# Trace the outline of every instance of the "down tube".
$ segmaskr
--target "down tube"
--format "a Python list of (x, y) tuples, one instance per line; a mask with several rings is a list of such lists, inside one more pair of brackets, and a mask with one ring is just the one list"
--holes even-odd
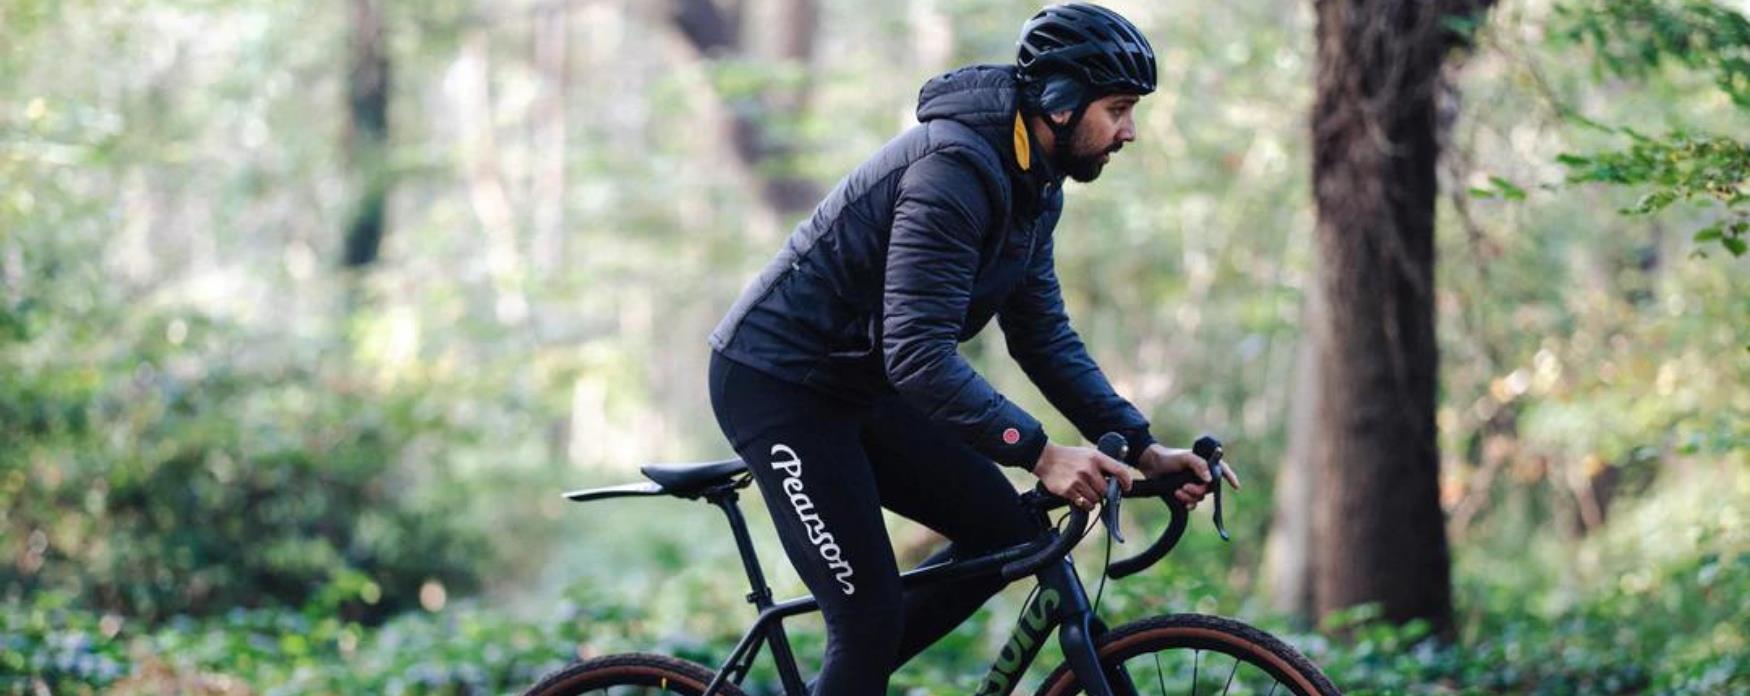
[(1011, 693), (1054, 629), (1061, 623), (1070, 622), (1083, 623), (1091, 612), (1085, 593), (1069, 561), (1066, 557), (1038, 574), (1040, 587), (1024, 611), (1016, 628), (974, 696), (1004, 696)]

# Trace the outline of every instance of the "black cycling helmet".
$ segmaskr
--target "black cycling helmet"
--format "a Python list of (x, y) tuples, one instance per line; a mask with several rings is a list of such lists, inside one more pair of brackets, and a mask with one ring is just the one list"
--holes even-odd
[(1040, 83), (1058, 74), (1077, 78), (1086, 89), (1085, 100), (1111, 93), (1149, 94), (1156, 89), (1156, 61), (1152, 47), (1135, 25), (1114, 11), (1094, 4), (1079, 2), (1045, 7), (1024, 24), (1018, 43), (1017, 74), (1023, 84)]

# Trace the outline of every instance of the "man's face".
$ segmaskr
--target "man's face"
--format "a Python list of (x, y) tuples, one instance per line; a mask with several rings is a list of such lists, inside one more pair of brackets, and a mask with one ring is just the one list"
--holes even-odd
[(1090, 104), (1073, 134), (1070, 150), (1057, 165), (1066, 175), (1079, 182), (1091, 182), (1098, 177), (1111, 155), (1119, 150), (1124, 143), (1135, 140), (1134, 107), (1139, 100), (1138, 95), (1114, 94), (1099, 98)]

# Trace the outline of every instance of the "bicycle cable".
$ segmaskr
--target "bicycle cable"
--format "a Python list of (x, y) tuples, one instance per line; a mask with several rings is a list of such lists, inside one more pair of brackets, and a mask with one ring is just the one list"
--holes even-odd
[(1097, 616), (1106, 583), (1109, 573), (1111, 549), (1113, 536), (1109, 529), (1106, 535), (1105, 552), (1105, 558), (1102, 566), (1102, 570), (1100, 579), (1092, 609), (1093, 613)]

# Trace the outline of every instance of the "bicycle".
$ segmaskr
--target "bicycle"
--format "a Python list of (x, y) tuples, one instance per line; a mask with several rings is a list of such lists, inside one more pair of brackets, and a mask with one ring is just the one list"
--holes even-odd
[[(1037, 488), (1021, 495), (1022, 503), (1036, 514), (1046, 531), (1034, 540), (981, 556), (951, 560), (902, 573), (902, 586), (907, 588), (999, 572), (1007, 583), (1032, 575), (1038, 579), (1013, 632), (976, 692), (977, 696), (1009, 695), (1044, 645), (1048, 633), (1056, 627), (1065, 661), (1050, 672), (1037, 693), (1045, 696), (1198, 693), (1203, 686), (1220, 688), (1222, 693), (1339, 696), (1341, 692), (1306, 658), (1278, 638), (1235, 620), (1201, 614), (1165, 614), (1109, 628), (1096, 615), (1068, 554), (1088, 532), (1090, 512), (1070, 506), (1068, 502)], [(774, 603), (737, 502), (739, 490), (752, 483), (743, 461), (734, 459), (700, 464), (643, 466), (645, 482), (565, 493), (567, 499), (582, 502), (622, 497), (670, 496), (708, 502), (725, 512), (752, 590), (746, 597), (760, 614), (717, 671), (673, 657), (643, 653), (614, 654), (574, 663), (544, 678), (527, 692), (527, 696), (577, 696), (588, 694), (676, 693), (691, 696), (743, 696), (741, 686), (763, 645), (769, 646), (785, 696), (807, 694), (781, 621), (819, 609), (811, 596)], [(1137, 481), (1127, 493), (1111, 478), (1099, 515), (1111, 538), (1124, 543), (1117, 526), (1123, 498), (1156, 497), (1168, 505), (1172, 519), (1159, 537), (1138, 556), (1107, 564), (1105, 575), (1114, 580), (1139, 573), (1162, 559), (1176, 545), (1187, 527), (1187, 509), (1171, 494), (1195, 475), (1186, 473)], [(1229, 538), (1221, 519), (1221, 444), (1206, 435), (1192, 449), (1210, 464), (1215, 483), (1213, 523), (1224, 541)], [(1099, 441), (1101, 452), (1122, 460), (1125, 439), (1110, 433)], [(1232, 658), (1226, 670), (1203, 670), (1205, 652)], [(1069, 506), (1068, 525), (1048, 525), (1050, 512)]]

